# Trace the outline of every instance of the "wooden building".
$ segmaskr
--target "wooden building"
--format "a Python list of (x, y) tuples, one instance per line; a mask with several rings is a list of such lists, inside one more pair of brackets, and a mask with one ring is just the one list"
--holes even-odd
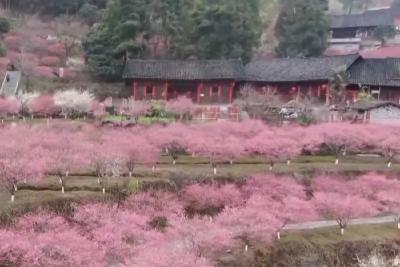
[(371, 36), (373, 31), (379, 26), (394, 26), (395, 20), (395, 14), (391, 8), (381, 8), (383, 9), (372, 10), (368, 10), (363, 13), (359, 14), (334, 15), (330, 16), (330, 24), (331, 38), (336, 39), (359, 38), (367, 37)]
[[(259, 61), (251, 62), (245, 67), (246, 75), (246, 82), (257, 90), (267, 92), (273, 92), (279, 95), (285, 101), (289, 101), (297, 98), (300, 99), (308, 98), (313, 99), (319, 99), (319, 102), (329, 104), (331, 92), (329, 86), (329, 80), (337, 73), (342, 72), (347, 72), (355, 62), (362, 58), (357, 54), (352, 55), (312, 58), (283, 58)], [(348, 93), (351, 98), (356, 97), (356, 92), (349, 91)]]
[(400, 103), (400, 58), (369, 59), (361, 58), (355, 62), (347, 72), (349, 86), (348, 87), (349, 90), (358, 91), (362, 89), (367, 91), (373, 95), (376, 100), (383, 101), (391, 101), (395, 103)]
[(375, 48), (381, 45), (380, 41), (375, 38), (373, 34), (374, 30), (378, 27), (385, 26), (393, 27), (399, 30), (399, 22), (400, 22), (397, 8), (391, 7), (372, 10), (368, 10), (363, 13), (359, 14), (333, 15), (330, 16), (330, 37), (328, 41), (329, 45), (327, 52), (329, 54), (343, 54), (347, 52), (358, 52), (366, 48)]
[(124, 70), (123, 77), (132, 93), (133, 99), (140, 100), (146, 99), (151, 100), (170, 100), (182, 95), (189, 97), (197, 104), (212, 105), (216, 104), (221, 105), (233, 103), (233, 97), (237, 88), (236, 83), (244, 79), (244, 68), (240, 60), (190, 60), (186, 61), (168, 60), (142, 60), (132, 59), (127, 62)]
[(359, 93), (363, 90), (372, 94), (376, 100), (400, 103), (400, 58), (368, 59), (363, 58), (358, 54), (349, 55), (313, 58), (283, 58), (255, 61), (248, 64), (244, 67), (240, 60), (193, 60), (185, 61), (163, 60), (128, 60), (123, 76), (127, 85), (127, 95), (133, 96), (137, 100), (170, 100), (182, 95), (191, 98), (193, 102), (202, 105), (227, 107), (233, 102), (239, 91), (244, 85), (258, 91), (277, 95), (284, 101), (309, 99), (313, 102), (331, 104), (331, 96), (330, 81), (337, 73), (344, 72), (348, 83), (346, 99), (350, 103), (356, 102)]

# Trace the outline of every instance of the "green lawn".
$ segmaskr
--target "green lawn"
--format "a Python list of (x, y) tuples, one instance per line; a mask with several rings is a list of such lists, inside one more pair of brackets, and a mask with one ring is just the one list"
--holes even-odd
[(299, 241), (307, 243), (323, 245), (328, 244), (337, 243), (343, 241), (359, 241), (363, 240), (378, 241), (400, 239), (400, 230), (397, 229), (397, 224), (393, 222), (394, 223), (380, 224), (354, 225), (350, 226), (345, 230), (345, 234), (341, 236), (339, 227), (330, 227), (310, 230), (294, 231), (286, 231), (282, 233), (282, 237), (279, 242), (284, 244), (288, 242)]

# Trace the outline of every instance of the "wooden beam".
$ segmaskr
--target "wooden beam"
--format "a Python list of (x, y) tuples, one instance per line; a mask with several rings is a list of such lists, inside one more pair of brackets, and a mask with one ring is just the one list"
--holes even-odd
[(138, 89), (137, 91), (138, 87), (138, 84), (136, 80), (133, 82), (133, 96), (134, 100), (137, 100), (138, 98)]

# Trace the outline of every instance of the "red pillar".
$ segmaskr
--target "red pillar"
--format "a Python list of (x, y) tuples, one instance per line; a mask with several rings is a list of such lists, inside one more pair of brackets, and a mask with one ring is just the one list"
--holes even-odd
[(134, 81), (133, 84), (133, 99), (136, 100), (137, 100), (138, 96), (138, 92), (137, 88), (138, 90), (138, 85), (137, 81)]
[(197, 86), (197, 99), (196, 97), (197, 104), (201, 104), (201, 95), (203, 92), (203, 84), (201, 81)]
[[(229, 104), (232, 104), (233, 100), (233, 91), (235, 86), (235, 82), (233, 82), (229, 88), (228, 97)], [(269, 86), (268, 89), (269, 91)]]
[(168, 82), (167, 80), (164, 84), (163, 95), (165, 100), (167, 101), (168, 99)]
[(144, 99), (147, 99), (147, 89), (146, 85), (143, 85), (143, 91)]
[(153, 86), (152, 89), (152, 94), (153, 100), (156, 96), (156, 86)]
[(330, 103), (330, 90), (329, 86), (326, 86), (326, 105), (329, 105)]
[(317, 92), (318, 97), (322, 96), (321, 95), (321, 87), (319, 86), (318, 85)]
[(221, 97), (222, 93), (222, 86), (220, 82), (218, 85), (218, 97)]

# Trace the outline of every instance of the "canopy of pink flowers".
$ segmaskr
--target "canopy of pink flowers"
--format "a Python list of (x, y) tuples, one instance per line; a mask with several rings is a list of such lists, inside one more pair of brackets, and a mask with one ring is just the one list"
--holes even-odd
[[(174, 191), (151, 191), (134, 194), (118, 205), (106, 202), (76, 205), (72, 213), (62, 216), (44, 211), (27, 214), (17, 219), (12, 227), (0, 228), (0, 265), (39, 266), (106, 266), (122, 264), (128, 266), (214, 266), (227, 250), (239, 250), (248, 245), (273, 242), (276, 235), (286, 224), (325, 219), (337, 220), (344, 224), (354, 218), (400, 213), (400, 183), (398, 179), (371, 173), (360, 177), (346, 178), (327, 176), (316, 177), (308, 184), (290, 177), (276, 177), (272, 175), (255, 175), (240, 183), (216, 183), (188, 184)], [(223, 163), (227, 158), (260, 155), (268, 161), (279, 161), (298, 156), (305, 150), (317, 151), (322, 145), (346, 147), (347, 151), (365, 152), (371, 150), (383, 152), (389, 150), (398, 152), (399, 144), (390, 136), (400, 130), (390, 126), (335, 124), (313, 126), (308, 128), (296, 127), (273, 128), (256, 121), (237, 123), (228, 122), (190, 125), (176, 123), (169, 126), (136, 127), (131, 129), (116, 129), (100, 128), (87, 124), (69, 123), (52, 121), (48, 124), (29, 126), (22, 123), (16, 126), (4, 126), (0, 132), (0, 182), (5, 189), (24, 180), (37, 181), (50, 174), (72, 172), (101, 166), (115, 173), (124, 173), (128, 162), (150, 167), (156, 164), (162, 151), (172, 142), (177, 143), (189, 153), (214, 157)]]

